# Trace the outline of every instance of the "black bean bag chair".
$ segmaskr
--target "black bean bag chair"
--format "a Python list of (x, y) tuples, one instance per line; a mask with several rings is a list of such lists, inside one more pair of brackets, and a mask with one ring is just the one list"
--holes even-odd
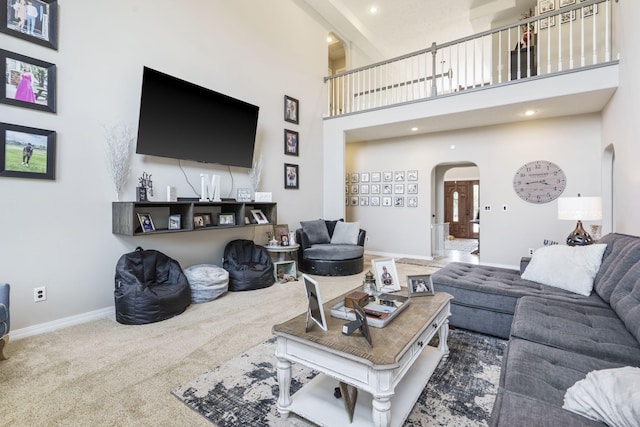
[(255, 244), (250, 240), (238, 239), (230, 242), (225, 246), (224, 255), (223, 268), (229, 272), (229, 291), (240, 291), (253, 290), (268, 287), (274, 284), (275, 280), (273, 269), (273, 264), (270, 255), (264, 247)]
[(122, 256), (117, 263), (115, 278), (115, 295), (116, 320), (123, 324), (144, 324), (156, 322), (170, 318), (182, 313), (190, 305), (191, 297), (190, 285), (181, 267), (177, 261), (156, 250), (144, 250), (138, 247), (135, 251)]

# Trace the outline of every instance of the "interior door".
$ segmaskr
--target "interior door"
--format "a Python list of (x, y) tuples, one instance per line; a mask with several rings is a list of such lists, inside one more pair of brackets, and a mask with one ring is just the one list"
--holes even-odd
[(445, 222), (449, 222), (449, 234), (457, 238), (478, 238), (478, 234), (474, 232), (474, 228), (471, 222), (474, 218), (477, 201), (474, 204), (474, 199), (478, 199), (473, 195), (478, 192), (474, 190), (474, 184), (478, 188), (478, 181), (447, 181), (445, 184), (445, 205), (444, 216)]

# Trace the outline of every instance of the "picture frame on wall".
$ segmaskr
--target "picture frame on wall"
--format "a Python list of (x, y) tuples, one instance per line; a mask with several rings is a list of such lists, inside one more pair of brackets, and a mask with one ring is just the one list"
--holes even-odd
[(22, 3), (15, 0), (0, 0), (0, 32), (56, 50), (58, 46), (58, 0), (29, 0)]
[(284, 120), (291, 123), (298, 124), (299, 122), (299, 102), (298, 100), (287, 95), (285, 95), (284, 100)]
[(539, 0), (538, 8), (540, 14), (555, 10), (555, 0)]
[(559, 0), (559, 6), (560, 8), (565, 7), (576, 4), (576, 0)]
[(4, 123), (0, 123), (0, 140), (3, 144), (0, 148), (0, 176), (8, 177), (55, 180), (56, 135), (55, 131), (34, 128)]
[(5, 84), (0, 86), (0, 103), (55, 113), (56, 109), (56, 66), (50, 63), (8, 51), (0, 49), (0, 66), (5, 79)]
[(285, 129), (284, 132), (284, 154), (286, 155), (299, 156), (299, 133), (291, 130)]
[(291, 164), (285, 163), (284, 166), (284, 189), (299, 189), (299, 166), (295, 164)]
[(560, 16), (560, 20), (561, 24), (564, 24), (575, 20), (576, 18), (576, 10), (572, 10), (568, 12), (563, 12)]

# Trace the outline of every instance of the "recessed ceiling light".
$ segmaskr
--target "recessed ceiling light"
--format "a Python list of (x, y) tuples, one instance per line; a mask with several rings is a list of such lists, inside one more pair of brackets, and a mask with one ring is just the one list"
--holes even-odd
[(536, 114), (536, 111), (534, 110), (528, 110), (524, 112), (524, 115), (527, 116), (532, 116)]
[(376, 6), (371, 6), (369, 10), (370, 13), (372, 14), (376, 14), (378, 10)]
[(454, 150), (455, 149), (455, 145), (450, 145), (450, 149)]
[(411, 131), (414, 131), (412, 132), (418, 131), (418, 127), (413, 127), (412, 126)]
[(333, 40), (334, 39), (330, 36), (326, 36), (328, 37), (326, 39), (327, 43), (331, 43)]

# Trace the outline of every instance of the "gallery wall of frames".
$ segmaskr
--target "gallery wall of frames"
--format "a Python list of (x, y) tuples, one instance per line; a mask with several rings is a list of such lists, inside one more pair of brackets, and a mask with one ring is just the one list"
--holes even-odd
[[(35, 119), (38, 115), (33, 115), (32, 126), (22, 126), (10, 123), (0, 122), (0, 177), (26, 178), (55, 180), (56, 152), (56, 131), (41, 129)], [(0, 67), (6, 80), (0, 87), (0, 103), (26, 109), (43, 111), (55, 114), (57, 93), (57, 65), (36, 58), (0, 49)], [(58, 0), (0, 0), (0, 32), (47, 48), (58, 50)], [(28, 123), (31, 119), (28, 114), (24, 114)]]
[(355, 172), (347, 173), (345, 177), (345, 205), (350, 206), (375, 207), (397, 207), (401, 208), (406, 207), (413, 208), (418, 207), (419, 199), (418, 170), (407, 170), (405, 171), (361, 172)]

